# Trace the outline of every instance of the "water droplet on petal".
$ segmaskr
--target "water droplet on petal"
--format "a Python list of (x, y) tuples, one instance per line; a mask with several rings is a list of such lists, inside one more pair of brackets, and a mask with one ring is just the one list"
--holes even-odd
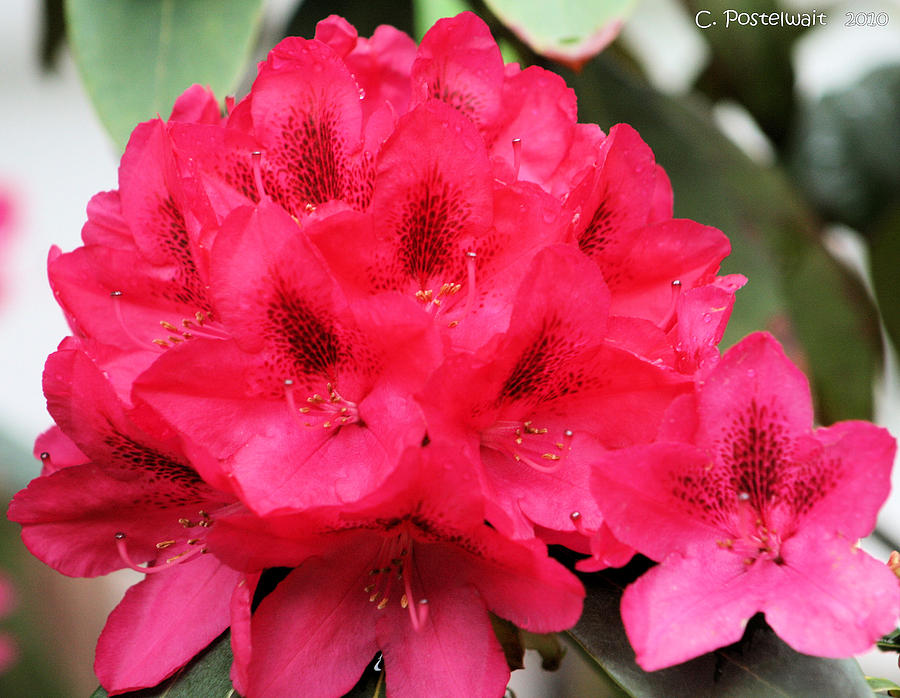
[(741, 491), (742, 492), (739, 492), (737, 496), (740, 501), (747, 501), (751, 498), (750, 497), (749, 493)]
[(712, 317), (710, 313), (704, 313), (702, 317), (704, 323), (710, 323), (712, 319)]
[(747, 377), (750, 378), (755, 378), (756, 376), (756, 371), (753, 369), (748, 369), (747, 372)]

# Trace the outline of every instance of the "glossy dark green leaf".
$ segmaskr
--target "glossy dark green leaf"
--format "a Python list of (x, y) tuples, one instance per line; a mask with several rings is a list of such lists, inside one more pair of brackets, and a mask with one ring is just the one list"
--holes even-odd
[(123, 148), (132, 129), (139, 122), (160, 115), (167, 116), (177, 96), (194, 83), (209, 85), (220, 99), (234, 89), (247, 66), (261, 17), (263, 0), (66, 0), (66, 18), (71, 46), (86, 88), (102, 121), (118, 145)]
[(817, 658), (797, 653), (784, 643), (757, 617), (752, 620), (741, 642), (674, 667), (654, 672), (644, 672), (636, 663), (619, 615), (619, 606), (623, 588), (647, 567), (640, 560), (623, 569), (582, 576), (587, 592), (582, 618), (570, 634), (601, 668), (632, 696), (665, 696), (669, 698), (720, 698), (765, 696), (769, 698), (819, 698), (823, 696), (839, 696), (843, 698), (870, 697), (871, 692), (856, 661)]
[(900, 201), (900, 130), (900, 66), (879, 69), (845, 90), (830, 94), (806, 107), (800, 120), (792, 154), (792, 170), (811, 199), (828, 218), (848, 224), (867, 235), (871, 223)]
[(413, 33), (412, 19), (413, 11), (413, 0), (371, 0), (367, 2), (360, 2), (356, 0), (303, 0), (298, 6), (285, 31), (285, 36), (298, 36), (309, 38), (314, 36), (317, 23), (331, 14), (335, 14), (344, 18), (356, 28), (360, 36), (369, 37), (379, 25), (385, 24), (393, 26), (409, 34)]
[[(230, 634), (226, 632), (211, 644), (206, 650), (196, 657), (184, 668), (156, 687), (122, 694), (123, 698), (196, 698), (201, 696), (205, 698), (240, 698), (231, 683), (229, 674), (233, 657), (230, 644)], [(107, 698), (108, 694), (101, 686), (92, 694), (91, 698)]]
[(722, 271), (744, 273), (751, 281), (739, 292), (724, 346), (757, 329), (775, 331), (794, 358), (806, 359), (818, 405), (818, 415), (823, 423), (871, 416), (871, 386), (880, 364), (881, 352), (876, 312), (860, 283), (828, 255), (818, 239), (814, 217), (782, 172), (753, 162), (715, 128), (707, 102), (696, 98), (678, 99), (660, 94), (604, 54), (587, 65), (581, 74), (564, 74), (579, 96), (579, 120), (596, 122), (606, 129), (617, 122), (628, 122), (640, 132), (670, 176), (675, 194), (675, 214), (720, 228), (731, 238), (732, 252)]

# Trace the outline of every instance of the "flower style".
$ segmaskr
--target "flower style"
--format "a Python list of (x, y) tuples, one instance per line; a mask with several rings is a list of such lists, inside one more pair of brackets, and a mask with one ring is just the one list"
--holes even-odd
[(854, 546), (874, 528), (876, 512), (886, 496), (896, 443), (886, 431), (866, 422), (847, 422), (813, 430), (810, 392), (805, 376), (787, 359), (773, 337), (757, 332), (731, 349), (693, 394), (675, 400), (657, 443), (608, 453), (597, 462), (593, 484), (601, 508), (614, 535), (660, 563), (627, 589), (622, 600), (623, 621), (641, 666), (650, 671), (666, 667), (738, 640), (748, 619), (760, 610), (777, 634), (799, 652), (839, 658), (861, 652), (892, 627), (900, 606), (900, 589), (889, 569)]
[(49, 409), (59, 425), (39, 439), (44, 474), (15, 496), (9, 508), (8, 518), (23, 525), (23, 540), (33, 554), (65, 575), (95, 576), (128, 566), (149, 575), (131, 589), (111, 615), (98, 642), (95, 669), (104, 686), (113, 693), (156, 685), (184, 664), (229, 626), (229, 597), (242, 576), (206, 552), (206, 538), (215, 517), (237, 501), (231, 493), (210, 487), (197, 470), (199, 466), (209, 481), (217, 481), (210, 458), (171, 435), (159, 434), (154, 420), (139, 411), (126, 409), (89, 358), (78, 349), (66, 348), (49, 357), (45, 371), (45, 388)]
[[(365, 666), (379, 650), (383, 653), (389, 695), (501, 695), (510, 674), (487, 613), (488, 609), (535, 633), (567, 628), (577, 620), (585, 591), (574, 576), (546, 555), (546, 548), (535, 540), (512, 542), (486, 524), (475, 473), (454, 449), (434, 443), (424, 448), (412, 447), (383, 487), (351, 506), (312, 509), (300, 514), (261, 518), (236, 515), (218, 522), (210, 538), (211, 549), (234, 566), (251, 572), (271, 567), (295, 567), (255, 611), (235, 614), (250, 629), (234, 628), (236, 662), (249, 656), (249, 666), (234, 673), (246, 676), (247, 686), (236, 686), (242, 693), (259, 697), (287, 695), (330, 696), (345, 694), (356, 682)], [(328, 672), (316, 670), (327, 663)]]

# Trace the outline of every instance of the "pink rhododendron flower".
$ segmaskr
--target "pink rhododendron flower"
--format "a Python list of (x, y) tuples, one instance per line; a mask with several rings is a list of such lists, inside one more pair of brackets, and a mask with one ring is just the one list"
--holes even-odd
[(85, 245), (65, 255), (53, 247), (48, 262), (48, 274), (57, 299), (64, 310), (74, 333), (95, 346), (91, 353), (109, 374), (123, 398), (128, 399), (131, 381), (166, 348), (196, 336), (223, 337), (215, 322), (209, 295), (208, 256), (218, 220), (206, 195), (195, 181), (182, 175), (176, 162), (170, 131), (179, 118), (210, 119), (210, 94), (194, 86), (177, 101), (168, 125), (157, 119), (140, 125), (134, 130), (119, 168), (119, 190), (95, 195), (88, 205), (88, 220), (81, 232)]
[(514, 301), (509, 330), (475, 355), (455, 356), (437, 371), (421, 397), (432, 438), (456, 441), (483, 471), (487, 496), (501, 511), (487, 517), (496, 527), (518, 537), (532, 537), (534, 525), (557, 531), (577, 530), (570, 514), (579, 512), (582, 526), (595, 531), (601, 524), (600, 512), (588, 488), (590, 465), (606, 449), (651, 441), (666, 408), (675, 396), (689, 388), (687, 379), (622, 349), (609, 339), (607, 328), (608, 291), (597, 267), (575, 247), (560, 245), (545, 248), (535, 258)]
[(302, 514), (264, 518), (235, 516), (217, 523), (211, 538), (212, 549), (234, 566), (251, 571), (285, 566), (294, 568), (254, 612), (238, 615), (251, 626), (249, 633), (237, 628), (235, 637), (252, 646), (235, 648), (235, 657), (249, 657), (247, 685), (239, 688), (252, 696), (301, 695), (331, 697), (349, 692), (376, 651), (382, 651), (389, 695), (502, 695), (510, 673), (492, 629), (487, 610), (537, 633), (567, 628), (578, 619), (584, 592), (576, 577), (546, 556), (545, 546), (534, 540), (512, 542), (484, 523), (484, 508), (474, 472), (455, 450), (436, 444), (407, 451), (400, 466), (384, 486), (351, 506), (312, 509)]
[(198, 449), (187, 447), (174, 435), (156, 432), (158, 420), (125, 407), (91, 361), (78, 349), (64, 349), (49, 357), (45, 371), (45, 389), (49, 409), (59, 426), (39, 440), (45, 473), (16, 495), (9, 508), (9, 518), (23, 525), (22, 538), (33, 554), (62, 573), (75, 576), (95, 576), (128, 566), (149, 574), (145, 580), (131, 588), (108, 621), (97, 645), (96, 672), (109, 692), (120, 692), (155, 685), (179, 668), (220, 634), (229, 624), (229, 596), (242, 576), (206, 552), (206, 536), (216, 515), (237, 500), (227, 491), (219, 491), (203, 480), (197, 469), (207, 467), (206, 480), (215, 481), (214, 466)]
[(213, 252), (213, 289), (218, 318), (234, 342), (198, 338), (168, 351), (140, 378), (135, 392), (166, 416), (168, 421), (227, 463), (226, 468), (250, 506), (263, 514), (287, 507), (296, 509), (357, 499), (376, 486), (391, 472), (405, 446), (420, 444), (426, 432), (423, 416), (412, 398), (440, 358), (438, 336), (429, 318), (420, 312), (415, 300), (391, 293), (350, 304), (306, 236), (298, 233), (295, 221), (277, 205), (267, 201), (254, 208), (239, 209), (225, 222)]
[(9, 192), (5, 187), (0, 187), (0, 301), (5, 294), (6, 282), (5, 280), (7, 264), (7, 250), (16, 226), (15, 213), (12, 197)]
[(622, 600), (622, 616), (639, 663), (648, 671), (669, 666), (740, 639), (747, 620), (760, 610), (778, 635), (796, 650), (809, 654), (842, 657), (863, 651), (892, 626), (900, 607), (900, 589), (889, 569), (857, 548), (856, 541), (873, 530), (877, 511), (887, 495), (896, 442), (886, 431), (866, 422), (847, 422), (813, 430), (811, 400), (807, 381), (769, 334), (757, 333), (736, 344), (692, 394), (677, 400), (657, 443), (607, 454), (597, 461), (593, 489), (614, 535), (660, 563), (627, 589)]

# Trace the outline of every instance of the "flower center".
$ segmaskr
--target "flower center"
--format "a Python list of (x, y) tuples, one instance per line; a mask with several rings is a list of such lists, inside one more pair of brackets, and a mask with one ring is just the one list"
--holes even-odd
[(566, 428), (559, 436), (545, 427), (536, 427), (532, 420), (526, 421), (499, 421), (481, 434), (481, 445), (511, 456), (517, 463), (522, 463), (540, 472), (549, 473), (557, 471), (563, 464), (570, 451), (573, 432)]
[(409, 533), (409, 522), (403, 522), (399, 530), (383, 540), (374, 568), (368, 572), (372, 580), (363, 590), (369, 595), (369, 601), (376, 604), (377, 610), (382, 610), (389, 604), (396, 587), (402, 587), (399, 600), (400, 606), (408, 611), (413, 628), (418, 631), (423, 628), (428, 616), (428, 600), (423, 597), (416, 599), (414, 595), (413, 584), (420, 589), (422, 585), (415, 571), (413, 552), (413, 541)]
[(288, 379), (284, 381), (286, 398), (292, 414), (302, 426), (307, 427), (338, 428), (349, 424), (361, 422), (357, 404), (342, 397), (332, 383), (326, 383), (326, 389), (327, 397), (317, 393), (307, 397), (305, 403), (297, 404), (294, 394), (294, 380)]
[[(456, 296), (462, 288), (462, 284), (454, 282), (442, 282), (436, 293), (433, 289), (418, 289), (414, 295), (416, 299), (425, 306), (433, 318), (448, 313), (448, 307), (459, 308), (459, 303), (453, 303)], [(465, 253), (466, 275), (466, 295), (462, 310), (458, 317), (448, 322), (447, 327), (452, 328), (458, 326), (469, 314), (473, 306), (476, 292), (476, 252), (470, 250)]]
[(147, 574), (158, 573), (185, 562), (199, 555), (207, 552), (205, 530), (211, 526), (213, 522), (208, 513), (203, 510), (198, 510), (198, 519), (179, 518), (178, 522), (184, 529), (199, 528), (203, 529), (203, 533), (197, 532), (190, 536), (185, 536), (184, 540), (166, 539), (157, 542), (155, 546), (158, 551), (168, 550), (171, 554), (163, 563), (157, 562), (143, 566), (136, 564), (130, 555), (127, 548), (127, 535), (123, 532), (117, 532), (114, 537), (120, 557), (127, 567), (136, 571)]
[(733, 520), (735, 537), (717, 541), (717, 546), (730, 550), (736, 554), (743, 556), (745, 565), (750, 566), (758, 559), (771, 560), (778, 564), (784, 564), (779, 551), (783, 540), (780, 533), (766, 523), (765, 517), (752, 503), (749, 493), (739, 492), (737, 497), (738, 501), (736, 515)]
[[(218, 339), (228, 339), (230, 335), (225, 331), (223, 327), (213, 320), (209, 314), (202, 311), (197, 311), (193, 318), (181, 318), (179, 325), (163, 320), (159, 321), (160, 326), (169, 334), (164, 338), (154, 338), (152, 343), (158, 351), (169, 348), (192, 338), (199, 337)], [(117, 321), (124, 334), (138, 349), (148, 349), (147, 343), (136, 336), (129, 328), (123, 316), (122, 307), (122, 300), (125, 294), (121, 289), (110, 292)]]

